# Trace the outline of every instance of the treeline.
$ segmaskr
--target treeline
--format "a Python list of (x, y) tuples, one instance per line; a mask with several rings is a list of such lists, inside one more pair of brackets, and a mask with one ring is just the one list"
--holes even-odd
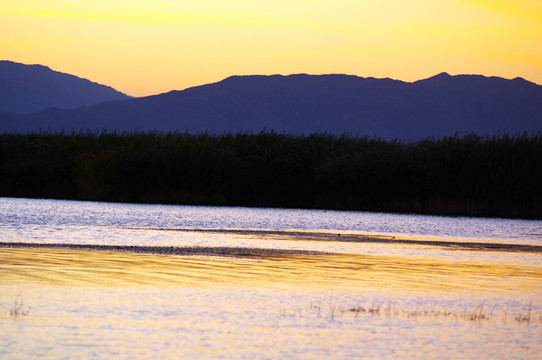
[(402, 142), (347, 135), (314, 134), (305, 136), (265, 132), (258, 134), (235, 134), (141, 133), (76, 132), (72, 133), (0, 134), (0, 197), (50, 198), (124, 202), (336, 209), (542, 219), (542, 134), (506, 135), (487, 137), (472, 135), (428, 139), (416, 142)]

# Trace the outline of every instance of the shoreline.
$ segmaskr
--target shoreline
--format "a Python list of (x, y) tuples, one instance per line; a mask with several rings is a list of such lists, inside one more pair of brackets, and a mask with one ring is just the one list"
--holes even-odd
[(108, 251), (162, 255), (181, 255), (185, 256), (194, 255), (219, 256), (236, 256), (259, 255), (331, 255), (332, 253), (327, 252), (300, 250), (278, 249), (253, 248), (241, 247), (206, 247), (192, 246), (188, 247), (176, 246), (148, 246), (126, 245), (109, 245), (87, 244), (70, 244), (48, 243), (0, 242), (0, 248), (30, 248), (53, 249), (84, 250)]
[(413, 239), (400, 238), (390, 235), (360, 234), (339, 232), (339, 233), (296, 230), (269, 230), (247, 229), (187, 229), (179, 228), (175, 229), (167, 228), (146, 228), (131, 227), (120, 229), (139, 230), (145, 231), (147, 230), (160, 231), (214, 233), (216, 234), (251, 235), (282, 237), (286, 237), (290, 240), (319, 241), (346, 242), (364, 243), (391, 244), (422, 245), (427, 246), (452, 247), (458, 249), (480, 251), (502, 251), (525, 252), (542, 252), (542, 246), (525, 244), (488, 242), (467, 242), (447, 240)]
[[(319, 232), (283, 230), (225, 229), (189, 229), (133, 228), (121, 228), (130, 230), (188, 232), (250, 236), (269, 236), (276, 240), (283, 238), (287, 240), (309, 241), (362, 243), (367, 244), (382, 244), (391, 245), (396, 244), (440, 247), (454, 250), (477, 251), (493, 251), (531, 253), (542, 253), (542, 246), (525, 244), (485, 242), (468, 242), (444, 240), (403, 239), (393, 236)], [(79, 250), (120, 251), (125, 252), (170, 255), (213, 255), (217, 256), (230, 255), (234, 256), (253, 255), (334, 255), (334, 253), (318, 251), (265, 248), (205, 246), (176, 246), (118, 245), (81, 244), (6, 242), (0, 241), (0, 248), (59, 248)]]

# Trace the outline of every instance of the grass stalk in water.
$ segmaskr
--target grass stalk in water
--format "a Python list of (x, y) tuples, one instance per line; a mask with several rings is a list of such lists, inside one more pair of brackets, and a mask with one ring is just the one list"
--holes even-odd
[[(475, 307), (470, 309), (466, 306), (461, 310), (457, 311), (445, 309), (434, 309), (414, 310), (398, 308), (395, 304), (391, 302), (375, 304), (368, 306), (357, 305), (355, 306), (341, 307), (331, 302), (328, 307), (329, 314), (327, 314), (331, 321), (347, 315), (353, 315), (355, 320), (364, 315), (376, 317), (420, 319), (427, 319), (435, 321), (439, 320), (477, 322), (507, 321), (509, 314), (508, 308), (501, 312), (494, 306), (489, 308), (483, 301)], [(519, 311), (511, 317), (517, 324), (523, 324), (542, 323), (542, 313), (534, 314), (532, 301), (526, 309)], [(322, 307), (312, 301), (306, 315), (314, 314), (315, 318), (320, 318), (326, 316), (322, 312)], [(281, 315), (285, 315), (289, 313), (285, 308), (281, 308)], [(301, 310), (296, 309), (297, 313)]]
[(10, 316), (14, 317), (25, 316), (29, 314), (29, 308), (25, 307), (23, 298), (19, 295), (14, 299), (12, 303), (7, 305), (7, 312)]

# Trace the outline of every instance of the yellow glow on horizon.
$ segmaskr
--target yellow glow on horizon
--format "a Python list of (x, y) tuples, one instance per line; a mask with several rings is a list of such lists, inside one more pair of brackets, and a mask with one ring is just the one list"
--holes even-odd
[(344, 73), (362, 76), (389, 77), (411, 82), (444, 71), (451, 73), (475, 73), (513, 78), (519, 75), (542, 85), (542, 2), (531, 0), (498, 0), (490, 2), (479, 0), (415, 0), (408, 2), (396, 0), (369, 1), (338, 0), (332, 3), (321, 0), (232, 1), (204, 0), (197, 1), (169, 0), (65, 1), (9, 0), (0, 5), (0, 44), (3, 59), (27, 63), (37, 63), (112, 86), (131, 95), (142, 96), (218, 81), (228, 76), (237, 74)]
[(481, 8), (493, 12), (499, 12), (508, 15), (512, 15), (524, 18), (530, 18), (539, 21), (541, 20), (542, 10), (542, 3), (538, 0), (523, 0), (519, 1), (515, 0), (494, 0), (490, 1), (484, 0), (457, 0), (460, 2), (472, 6)]

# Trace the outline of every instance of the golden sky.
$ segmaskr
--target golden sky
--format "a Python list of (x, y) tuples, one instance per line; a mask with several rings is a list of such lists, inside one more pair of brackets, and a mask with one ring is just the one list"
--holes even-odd
[(542, 0), (333, 0), (228, 0), (3, 0), (0, 4), (0, 58), (28, 64), (43, 64), (55, 70), (72, 74), (111, 86), (130, 95), (143, 96), (219, 81), (231, 75), (308, 73), (313, 74), (343, 73), (367, 77), (387, 77), (408, 81), (422, 79), (444, 71), (454, 74), (479, 74), (513, 78), (517, 75), (542, 85)]

